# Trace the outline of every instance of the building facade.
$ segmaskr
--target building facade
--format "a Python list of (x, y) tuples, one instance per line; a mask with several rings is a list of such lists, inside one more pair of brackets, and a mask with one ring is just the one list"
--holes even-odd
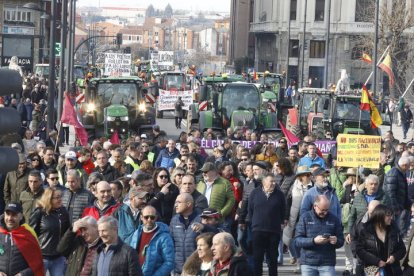
[[(288, 0), (254, 0), (253, 21), (250, 26), (250, 31), (255, 35), (255, 66), (258, 71), (267, 70), (280, 73), (288, 70), (289, 78), (297, 83), (299, 87), (309, 85), (311, 82), (313, 87), (325, 87), (330, 83), (336, 83), (340, 77), (340, 69), (346, 69), (350, 78), (351, 85), (358, 85), (366, 80), (371, 71), (371, 66), (359, 60), (364, 49), (356, 48), (358, 36), (365, 35), (372, 35), (375, 26), (368, 20), (366, 14), (373, 9), (375, 1), (371, 0)], [(327, 24), (330, 15), (329, 51), (326, 52)], [(324, 80), (326, 57), (328, 66), (328, 73), (325, 85)], [(406, 1), (407, 10), (412, 11), (413, 5), (411, 0)], [(380, 0), (380, 6), (388, 3), (391, 7), (392, 0)], [(307, 9), (304, 8), (307, 1)]]

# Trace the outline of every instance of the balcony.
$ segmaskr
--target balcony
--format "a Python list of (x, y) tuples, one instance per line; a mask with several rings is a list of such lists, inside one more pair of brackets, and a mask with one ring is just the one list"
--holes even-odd
[(277, 33), (278, 31), (278, 26), (277, 22), (274, 22), (269, 21), (265, 22), (256, 22), (250, 23), (250, 32), (257, 33)]

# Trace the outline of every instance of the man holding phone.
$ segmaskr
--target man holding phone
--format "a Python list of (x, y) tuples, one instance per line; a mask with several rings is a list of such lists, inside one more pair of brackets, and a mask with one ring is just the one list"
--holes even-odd
[(302, 214), (296, 227), (296, 233), (295, 240), (296, 244), (301, 250), (301, 269), (302, 275), (335, 275), (336, 255), (336, 249), (342, 247), (344, 243), (344, 238), (340, 220), (333, 214), (329, 212), (330, 202), (326, 196), (318, 194), (313, 205), (313, 209)]

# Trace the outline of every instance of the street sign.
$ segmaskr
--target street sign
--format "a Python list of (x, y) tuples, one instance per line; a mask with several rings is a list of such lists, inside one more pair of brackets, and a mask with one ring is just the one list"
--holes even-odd
[(55, 56), (60, 56), (61, 52), (61, 43), (59, 42), (55, 42), (54, 53), (55, 51)]

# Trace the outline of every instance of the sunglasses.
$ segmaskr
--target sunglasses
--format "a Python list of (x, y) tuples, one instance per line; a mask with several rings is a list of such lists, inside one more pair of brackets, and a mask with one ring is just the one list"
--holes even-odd
[(166, 179), (169, 177), (166, 175), (159, 175), (158, 177), (162, 179)]
[(248, 161), (248, 158), (243, 158), (240, 160), (244, 161)]
[(152, 215), (147, 215), (142, 217), (146, 220), (152, 219), (150, 220), (155, 220), (156, 216)]
[(183, 177), (185, 175), (183, 174), (176, 174), (176, 176)]
[(49, 180), (55, 181), (53, 180), (58, 180), (58, 177), (53, 177), (48, 179), (51, 179)]
[(38, 161), (39, 162), (41, 160), (37, 159), (32, 159), (32, 163), (34, 161)]

